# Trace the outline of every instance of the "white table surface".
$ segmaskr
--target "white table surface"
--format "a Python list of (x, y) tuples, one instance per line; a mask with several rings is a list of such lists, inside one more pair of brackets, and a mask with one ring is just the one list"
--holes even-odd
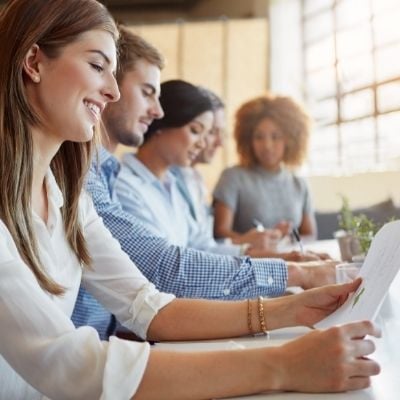
[[(371, 356), (380, 363), (382, 370), (380, 375), (373, 377), (371, 387), (367, 389), (343, 393), (333, 394), (274, 393), (272, 393), (234, 398), (238, 399), (293, 400), (304, 400), (308, 399), (315, 400), (335, 399), (362, 400), (400, 400), (400, 277), (399, 273), (391, 286), (389, 293), (382, 306), (377, 318), (376, 323), (381, 327), (383, 336), (375, 341), (377, 348), (376, 352)], [(232, 340), (202, 341), (178, 343), (157, 343), (156, 347), (170, 350), (183, 351), (219, 350), (232, 348), (238, 345), (250, 348), (268, 346), (277, 346), (289, 340), (308, 332), (308, 328), (297, 327), (277, 330), (270, 333), (269, 340), (265, 336), (240, 338)], [(317, 250), (321, 250), (325, 247), (327, 251), (336, 251), (334, 241), (323, 241), (313, 247)]]

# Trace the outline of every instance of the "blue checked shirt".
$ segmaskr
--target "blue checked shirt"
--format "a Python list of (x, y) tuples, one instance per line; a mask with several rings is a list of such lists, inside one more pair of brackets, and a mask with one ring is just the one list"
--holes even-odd
[[(144, 227), (137, 218), (123, 211), (114, 191), (114, 184), (120, 169), (119, 161), (103, 148), (99, 150), (98, 163), (93, 164), (88, 176), (86, 188), (91, 195), (98, 213), (103, 219), (105, 225), (119, 242), (122, 248), (141, 271), (159, 290), (174, 294), (179, 297), (235, 300), (256, 297), (260, 295), (269, 296), (277, 296), (284, 292), (287, 282), (287, 267), (285, 261), (278, 259), (251, 259), (247, 257), (234, 257), (208, 253), (169, 244), (167, 240), (159, 237)], [(90, 325), (97, 329), (102, 339), (107, 339), (114, 329), (115, 323), (111, 316), (85, 289), (81, 287), (73, 314), (72, 319), (76, 326)]]

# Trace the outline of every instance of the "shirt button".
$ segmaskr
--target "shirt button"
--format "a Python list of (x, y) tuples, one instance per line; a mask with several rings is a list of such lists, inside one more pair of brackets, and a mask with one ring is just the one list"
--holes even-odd
[(230, 294), (230, 290), (228, 289), (224, 289), (223, 292), (224, 295), (229, 295)]
[(274, 282), (274, 281), (273, 277), (269, 276), (267, 280), (268, 285), (272, 285)]

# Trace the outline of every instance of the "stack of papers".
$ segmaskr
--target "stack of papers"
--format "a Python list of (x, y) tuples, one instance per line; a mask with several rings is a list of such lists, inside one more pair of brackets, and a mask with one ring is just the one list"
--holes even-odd
[(345, 303), (333, 313), (326, 318), (314, 326), (317, 328), (327, 328), (332, 326), (360, 320), (374, 320), (393, 281), (400, 267), (400, 221), (395, 221), (384, 225), (376, 235), (373, 241), (359, 273), (363, 280), (357, 291), (349, 297)]

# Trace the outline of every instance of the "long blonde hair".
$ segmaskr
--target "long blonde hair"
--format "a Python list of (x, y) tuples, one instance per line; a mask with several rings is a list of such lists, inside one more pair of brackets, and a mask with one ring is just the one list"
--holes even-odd
[[(37, 126), (40, 122), (39, 117), (32, 110), (28, 102), (25, 91), (23, 66), (24, 56), (35, 42), (48, 57), (56, 58), (65, 46), (78, 39), (79, 35), (90, 30), (99, 29), (110, 33), (117, 42), (118, 33), (113, 20), (106, 8), (95, 0), (11, 0), (0, 12), (0, 141), (0, 218), (7, 227), (12, 236), (21, 256), (33, 272), (42, 288), (52, 294), (61, 295), (65, 289), (48, 276), (41, 263), (32, 223), (31, 197), (33, 162), (33, 144), (29, 126)], [(90, 164), (93, 141), (85, 143), (64, 142), (51, 162), (51, 168), (64, 197), (64, 204), (61, 210), (67, 239), (82, 265), (90, 265), (91, 259), (78, 217), (78, 204), (84, 178)]]

